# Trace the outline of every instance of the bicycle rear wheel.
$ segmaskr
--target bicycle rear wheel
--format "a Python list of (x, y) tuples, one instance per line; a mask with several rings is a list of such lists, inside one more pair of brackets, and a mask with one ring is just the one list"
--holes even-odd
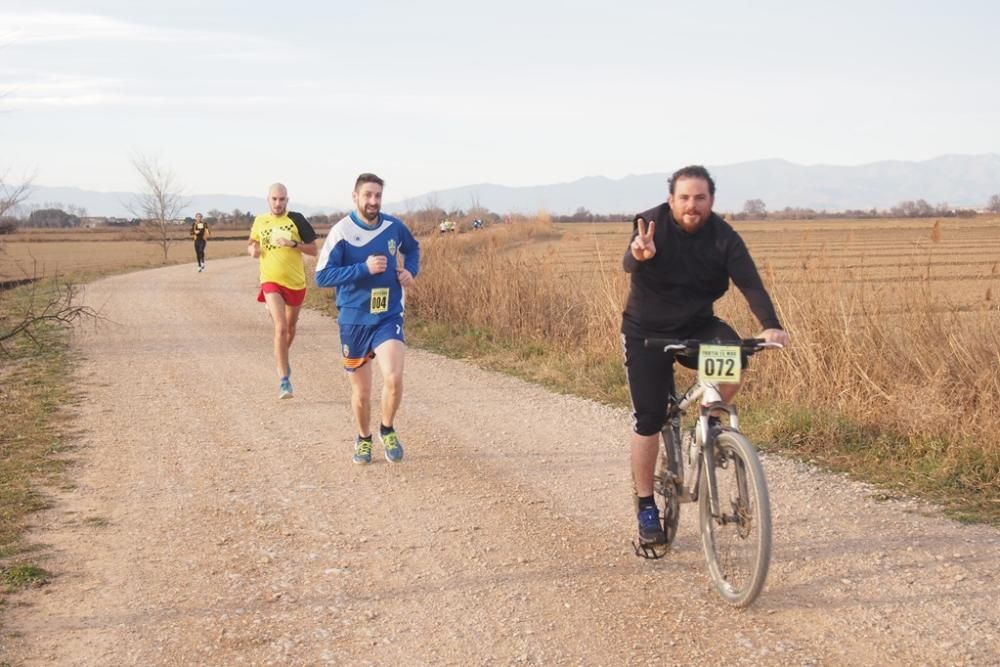
[(715, 447), (715, 471), (720, 512), (720, 517), (713, 516), (706, 471), (702, 470), (701, 491), (699, 501), (701, 538), (710, 576), (717, 590), (730, 605), (742, 608), (752, 603), (763, 588), (769, 568), (771, 545), (771, 522), (769, 496), (762, 467), (753, 445), (740, 432), (727, 430), (718, 435)]
[(664, 533), (666, 537), (666, 544), (671, 544), (676, 535), (680, 517), (681, 504), (679, 494), (680, 490), (676, 480), (681, 480), (682, 469), (680, 447), (680, 443), (670, 425), (668, 423), (661, 432), (663, 446), (660, 451), (654, 475), (654, 492), (660, 497), (658, 504), (660, 508)]

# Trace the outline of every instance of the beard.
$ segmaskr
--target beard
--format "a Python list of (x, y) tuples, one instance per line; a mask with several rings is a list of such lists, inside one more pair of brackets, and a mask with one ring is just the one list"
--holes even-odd
[(692, 233), (696, 231), (705, 223), (708, 218), (708, 214), (703, 214), (696, 212), (686, 213), (679, 216), (675, 216), (675, 220), (682, 229), (687, 232)]

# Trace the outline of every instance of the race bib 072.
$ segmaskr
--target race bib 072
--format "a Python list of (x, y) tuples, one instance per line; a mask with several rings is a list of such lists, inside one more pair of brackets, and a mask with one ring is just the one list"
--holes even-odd
[(699, 362), (698, 366), (699, 380), (717, 383), (739, 383), (741, 375), (741, 354), (739, 346), (701, 344), (699, 350)]

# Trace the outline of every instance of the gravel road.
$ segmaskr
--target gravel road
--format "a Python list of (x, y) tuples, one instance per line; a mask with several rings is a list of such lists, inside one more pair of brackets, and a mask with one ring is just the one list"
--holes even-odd
[(765, 457), (775, 523), (773, 559), (768, 585), (752, 609), (740, 612), (724, 605), (707, 578), (692, 507), (687, 505), (676, 547), (668, 557), (652, 563), (635, 557), (629, 544), (634, 532), (627, 455), (628, 413), (417, 350), (408, 351), (405, 399), (396, 423), (407, 450), (404, 463), (357, 466), (351, 462), (353, 431), (335, 323), (313, 312), (304, 312), (292, 356), (295, 399), (279, 402), (271, 357), (271, 328), (264, 308), (255, 301), (256, 262), (242, 258), (210, 262), (204, 274), (188, 264), (113, 277), (88, 285), (85, 299), (113, 322), (81, 333), (74, 346), (83, 361), (77, 378), (85, 399), (71, 410), (71, 427), (80, 436), (71, 488), (54, 490), (55, 507), (37, 516), (32, 537), (40, 563), (55, 575), (48, 585), (15, 595), (4, 612), (0, 660), (17, 665), (887, 665), (1000, 665), (999, 530), (956, 524), (917, 501), (880, 501), (874, 489), (774, 455)]

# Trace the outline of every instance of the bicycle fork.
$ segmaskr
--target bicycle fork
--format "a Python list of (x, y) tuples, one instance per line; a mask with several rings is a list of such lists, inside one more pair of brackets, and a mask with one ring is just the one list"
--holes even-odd
[[(716, 442), (719, 430), (709, 428), (709, 417), (712, 410), (722, 410), (729, 415), (731, 428), (738, 429), (738, 419), (733, 407), (719, 401), (700, 406), (697, 427), (692, 435), (693, 443), (685, 443), (682, 437), (678, 418), (673, 418), (671, 426), (675, 442), (681, 443), (680, 450), (691, 470), (686, 470), (686, 466), (681, 465), (680, 478), (675, 486), (681, 502), (697, 502), (701, 493), (708, 493), (710, 510), (713, 518), (725, 522), (726, 518), (723, 514), (716, 476)], [(702, 488), (702, 472), (704, 468), (707, 488)], [(740, 475), (741, 488), (746, 480)], [(745, 497), (745, 489), (740, 488), (741, 494)]]
[[(723, 410), (729, 417), (730, 424), (734, 428), (738, 428), (738, 418), (733, 407), (720, 401), (715, 401), (707, 405), (700, 405), (699, 410), (698, 433), (702, 434), (701, 441), (701, 455), (699, 459), (699, 466), (704, 465), (708, 487), (705, 491), (708, 495), (710, 508), (713, 519), (726, 521), (723, 517), (716, 476), (716, 450), (715, 446), (719, 430), (709, 428), (709, 416), (713, 410)], [(701, 477), (699, 469), (696, 483), (694, 497), (698, 496)]]
[[(746, 508), (744, 505), (745, 499), (749, 497), (748, 480), (744, 466), (739, 458), (731, 459), (730, 463), (737, 468), (733, 471), (736, 481), (737, 503), (732, 509), (733, 514), (725, 514), (719, 492), (716, 474), (718, 465), (716, 444), (720, 429), (708, 429), (708, 415), (712, 409), (721, 409), (729, 415), (730, 429), (738, 431), (738, 417), (733, 407), (721, 403), (701, 407), (700, 426), (706, 435), (702, 447), (700, 461), (706, 468), (710, 511), (714, 519), (724, 525), (732, 523), (744, 525)], [(697, 499), (697, 488), (693, 496)]]

